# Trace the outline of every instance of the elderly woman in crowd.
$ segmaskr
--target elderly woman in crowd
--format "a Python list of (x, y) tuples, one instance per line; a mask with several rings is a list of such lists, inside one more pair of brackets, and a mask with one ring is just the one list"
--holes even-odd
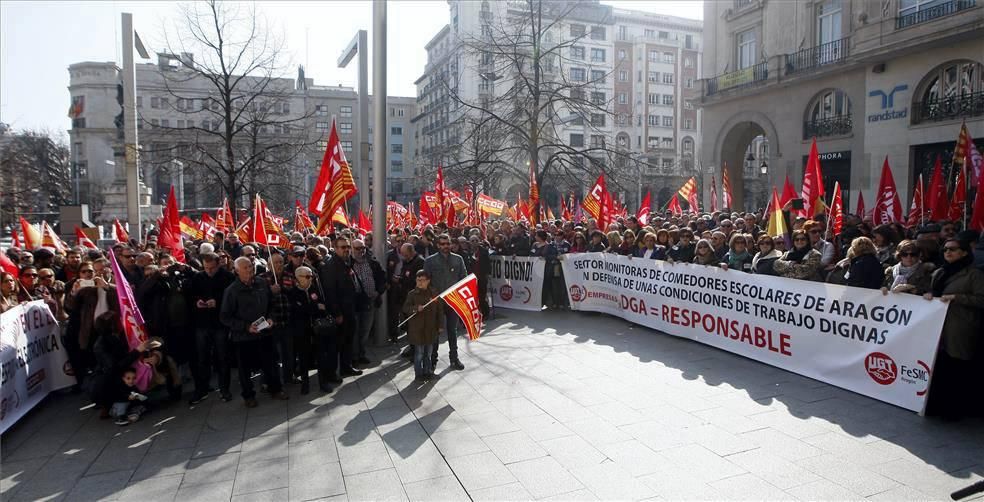
[(729, 242), (729, 249), (721, 263), (721, 267), (726, 270), (731, 269), (747, 272), (751, 272), (751, 265), (753, 260), (753, 256), (748, 249), (748, 235), (740, 233), (733, 233)]
[(15, 276), (7, 272), (0, 272), (0, 313), (4, 312), (18, 305), (19, 303), (17, 296), (18, 282)]
[(821, 253), (811, 246), (809, 237), (804, 230), (794, 230), (792, 234), (793, 245), (791, 250), (787, 251), (783, 256), (775, 261), (774, 270), (782, 277), (816, 281), (820, 280), (821, 258)]
[(844, 260), (848, 269), (844, 277), (846, 285), (870, 289), (879, 289), (884, 279), (884, 270), (876, 255), (876, 248), (873, 241), (866, 237), (858, 237), (853, 240), (848, 252), (848, 257)]
[(882, 293), (887, 295), (889, 291), (897, 293), (906, 293), (922, 295), (930, 291), (932, 274), (935, 269), (934, 264), (921, 261), (921, 251), (914, 240), (904, 240), (897, 246), (895, 256), (897, 263), (885, 269), (884, 280), (882, 287)]
[[(649, 232), (646, 232), (642, 237), (643, 247), (636, 249), (634, 255), (636, 257), (651, 259), (666, 260), (666, 249), (664, 246), (657, 244), (657, 235)], [(660, 231), (665, 233), (665, 229)]]
[(634, 256), (639, 248), (636, 244), (636, 234), (631, 230), (625, 230), (622, 236), (622, 241), (614, 252), (617, 254), (624, 256)]
[(936, 298), (949, 304), (942, 331), (941, 340), (931, 385), (927, 413), (950, 418), (957, 418), (983, 409), (982, 400), (967, 392), (980, 392), (983, 381), (980, 370), (981, 347), (984, 330), (984, 273), (973, 266), (972, 246), (969, 241), (951, 238), (944, 241), (944, 265), (932, 273), (931, 290), (923, 296), (928, 300)]
[(777, 275), (774, 269), (774, 264), (776, 260), (782, 256), (781, 252), (775, 248), (773, 238), (768, 235), (763, 233), (758, 238), (756, 247), (757, 251), (752, 260), (751, 267), (751, 272), (756, 274), (769, 275)]
[(617, 254), (620, 248), (622, 241), (620, 234), (616, 231), (610, 231), (606, 235), (608, 242), (608, 246), (605, 251), (611, 253)]
[(876, 227), (872, 230), (873, 242), (876, 249), (876, 257), (883, 266), (887, 267), (895, 264), (896, 246), (899, 240), (898, 235), (893, 227), (887, 224), (883, 224)]
[(714, 253), (711, 241), (707, 239), (702, 239), (698, 241), (693, 262), (695, 264), (710, 266), (717, 266), (719, 262), (717, 257)]

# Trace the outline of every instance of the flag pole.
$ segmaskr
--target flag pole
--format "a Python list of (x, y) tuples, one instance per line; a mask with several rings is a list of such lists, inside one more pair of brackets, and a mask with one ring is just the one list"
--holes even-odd
[(924, 203), (926, 195), (925, 192), (925, 186), (923, 182), (923, 173), (920, 173), (919, 178), (919, 182), (922, 192), (920, 195), (920, 227), (925, 226), (925, 205)]
[(423, 310), (440, 298), (440, 295), (437, 295), (425, 304), (419, 308), (417, 312), (415, 312), (398, 324), (397, 328), (399, 329), (401, 327), (411, 319)]

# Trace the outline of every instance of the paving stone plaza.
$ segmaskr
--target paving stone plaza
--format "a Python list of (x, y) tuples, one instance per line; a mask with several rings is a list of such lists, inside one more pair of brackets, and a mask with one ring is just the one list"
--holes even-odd
[(574, 313), (501, 311), (478, 342), (462, 341), (464, 372), (448, 372), (445, 345), (435, 382), (415, 384), (412, 366), (392, 348), (377, 349), (378, 364), (329, 395), (300, 396), (293, 386), (289, 402), (261, 397), (259, 407), (247, 410), (240, 399), (225, 404), (215, 395), (192, 409), (184, 401), (155, 411), (127, 428), (99, 418), (80, 395), (52, 396), (2, 437), (2, 500), (132, 500), (149, 501), (416, 500), (945, 500), (950, 492), (984, 478), (984, 421), (968, 420), (953, 423), (924, 419), (910, 412), (712, 348), (634, 326), (609, 316)]

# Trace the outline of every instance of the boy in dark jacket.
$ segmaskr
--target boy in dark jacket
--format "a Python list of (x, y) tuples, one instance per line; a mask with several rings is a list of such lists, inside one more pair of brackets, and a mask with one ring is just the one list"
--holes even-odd
[(122, 426), (128, 425), (137, 421), (146, 408), (139, 403), (147, 398), (139, 393), (136, 385), (136, 371), (132, 368), (127, 368), (109, 391), (108, 396), (113, 404), (110, 409), (110, 416), (116, 419), (115, 424)]
[(434, 377), (433, 366), (430, 356), (434, 346), (438, 340), (440, 332), (444, 331), (444, 310), (439, 299), (427, 305), (437, 294), (430, 286), (431, 275), (423, 270), (416, 272), (416, 288), (408, 293), (401, 312), (405, 317), (412, 316), (407, 322), (408, 341), (413, 347), (415, 376), (417, 381), (426, 381)]

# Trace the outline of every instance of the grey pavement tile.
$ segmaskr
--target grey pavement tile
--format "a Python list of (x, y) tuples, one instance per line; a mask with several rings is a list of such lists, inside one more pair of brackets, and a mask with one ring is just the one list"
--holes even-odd
[(89, 476), (81, 478), (67, 495), (67, 500), (78, 501), (113, 500), (118, 498), (130, 480), (133, 470), (126, 470), (124, 471), (117, 471)]
[(288, 449), (288, 454), (289, 468), (292, 469), (317, 465), (322, 463), (338, 461), (338, 452), (333, 438), (322, 439), (295, 443), (290, 443)]
[(23, 484), (37, 473), (49, 459), (45, 457), (11, 462), (3, 462), (0, 471), (0, 498), (6, 499), (10, 499)]
[(831, 454), (824, 455), (801, 459), (793, 463), (826, 479), (836, 483), (861, 496), (865, 497), (886, 491), (898, 487), (898, 483), (867, 468), (849, 463), (843, 459)]
[(429, 442), (422, 444), (407, 455), (407, 451), (399, 453), (387, 446), (394, 466), (403, 484), (446, 476), (452, 474), (451, 468), (436, 446)]
[(283, 488), (271, 489), (263, 491), (246, 493), (244, 494), (236, 494), (231, 498), (231, 502), (280, 502), (288, 499), (289, 493), (288, 488)]
[(579, 436), (568, 436), (540, 442), (540, 446), (548, 452), (550, 456), (563, 465), (568, 468), (597, 465), (606, 460), (606, 456)]
[(5, 452), (4, 461), (16, 461), (27, 460), (32, 458), (47, 457), (55, 454), (61, 451), (61, 446), (69, 440), (73, 434), (72, 432), (48, 433), (47, 429), (43, 429), (30, 436), (27, 443), (9, 452)]
[(510, 432), (519, 431), (520, 427), (502, 412), (497, 410), (496, 410), (462, 416), (474, 432), (482, 437)]
[(669, 460), (655, 452), (640, 441), (633, 439), (624, 442), (601, 446), (600, 451), (624, 470), (637, 477), (647, 475), (672, 466)]
[(150, 450), (152, 452), (194, 447), (197, 444), (202, 431), (202, 426), (190, 426), (192, 427), (168, 428), (154, 435)]
[(382, 442), (371, 442), (359, 444), (354, 446), (338, 446), (338, 457), (342, 466), (342, 471), (346, 476), (379, 470), (393, 468), (393, 464), (390, 458), (388, 450)]
[(685, 445), (691, 443), (691, 438), (689, 438), (683, 429), (668, 426), (660, 422), (653, 420), (621, 426), (620, 429), (656, 452)]
[(18, 500), (33, 500), (51, 497), (62, 497), (69, 492), (75, 484), (86, 472), (88, 465), (64, 460), (51, 460), (41, 468), (18, 489), (14, 498)]
[(601, 499), (590, 490), (586, 489), (583, 489), (539, 499), (545, 501), (568, 502), (595, 501), (605, 499)]
[(662, 500), (719, 500), (723, 498), (719, 491), (708, 484), (703, 479), (699, 479), (683, 468), (671, 466), (667, 467), (653, 473), (640, 477), (639, 480), (654, 490)]
[(520, 418), (513, 421), (535, 441), (543, 441), (556, 438), (574, 435), (573, 431), (550, 415), (545, 414)]
[(330, 438), (334, 438), (334, 426), (330, 417), (327, 414), (321, 417), (312, 418), (295, 421), (291, 421), (288, 426), (289, 443), (302, 442)]
[(117, 500), (126, 501), (153, 502), (164, 502), (174, 500), (181, 484), (183, 476), (179, 473), (178, 475), (150, 478), (129, 483)]
[(289, 482), (287, 459), (281, 458), (258, 461), (247, 465), (240, 462), (236, 475), (233, 493), (237, 495), (247, 493), (260, 492), (287, 487)]
[(168, 450), (156, 452), (151, 452), (144, 456), (133, 476), (133, 480), (140, 480), (148, 478), (178, 474), (183, 474), (186, 470), (187, 464), (193, 452), (193, 448), (184, 448), (182, 449)]
[(244, 429), (244, 438), (252, 438), (263, 435), (282, 434), (288, 433), (288, 422), (280, 414), (262, 415), (251, 415), (247, 418)]
[(745, 469), (749, 472), (761, 478), (767, 482), (783, 490), (821, 480), (819, 476), (804, 469), (787, 460), (760, 449), (737, 453), (727, 456), (727, 460)]
[(288, 438), (286, 433), (282, 434), (272, 435), (254, 437), (243, 441), (240, 463), (243, 464), (266, 460), (288, 457)]
[(426, 411), (419, 409), (414, 412), (420, 425), (430, 434), (442, 431), (465, 428), (469, 426), (463, 415), (458, 414), (448, 404), (435, 410), (428, 410)]
[(542, 457), (508, 465), (507, 467), (513, 475), (534, 498), (540, 499), (572, 492), (585, 487), (564, 467), (552, 457)]
[(566, 426), (595, 447), (622, 442), (632, 439), (632, 436), (601, 418), (593, 418), (591, 419), (574, 421), (566, 423)]
[(723, 407), (695, 411), (693, 414), (703, 420), (705, 424), (712, 424), (732, 434), (741, 434), (755, 430), (766, 428), (768, 425), (756, 421), (742, 416), (738, 416)]
[(641, 422), (650, 418), (621, 402), (607, 402), (609, 403), (600, 404), (588, 407), (589, 411), (613, 425), (620, 426)]
[(219, 455), (241, 451), (243, 444), (243, 436), (241, 431), (224, 431), (222, 432), (214, 432), (204, 433), (199, 436), (198, 441), (194, 448), (193, 458), (199, 458)]
[(235, 479), (240, 459), (240, 453), (234, 452), (225, 454), (213, 456), (192, 459), (188, 461), (184, 474), (183, 486), (195, 484), (210, 483), (221, 481), (231, 481)]
[(313, 465), (290, 469), (288, 473), (289, 481), (289, 499), (293, 501), (302, 501), (316, 499), (343, 494), (345, 493), (345, 486), (340, 465), (336, 462), (330, 462), (319, 465)]
[(868, 496), (866, 500), (892, 502), (903, 500), (921, 501), (932, 500), (945, 500), (944, 496), (938, 494), (934, 496), (929, 495), (914, 488), (907, 486), (898, 486), (889, 490), (876, 494)]
[(870, 466), (871, 471), (878, 473), (901, 484), (929, 494), (940, 493), (949, 493), (982, 479), (981, 474), (984, 474), (984, 466), (947, 473), (911, 459), (900, 459), (876, 465)]
[(660, 453), (678, 466), (690, 472), (693, 477), (709, 482), (745, 473), (747, 471), (739, 466), (697, 444), (693, 444), (665, 450)]
[(574, 468), (570, 472), (595, 495), (602, 500), (641, 500), (657, 496), (658, 492), (649, 486), (638, 480), (619, 465), (612, 462), (607, 462), (597, 466)]
[(348, 499), (353, 502), (370, 501), (403, 501), (408, 500), (406, 492), (395, 469), (388, 469), (349, 476), (345, 476), (345, 483)]
[[(859, 500), (863, 498), (855, 493), (831, 481), (825, 479), (821, 479), (809, 483), (784, 489), (787, 493), (799, 500), (805, 501), (826, 500)], [(905, 499), (902, 497), (898, 497), (885, 500), (900, 500)]]
[(456, 478), (453, 476), (446, 476), (438, 478), (431, 479), (405, 484), (404, 488), (410, 501), (470, 501), (470, 498)]
[(431, 435), (431, 439), (444, 456), (449, 458), (481, 452), (489, 450), (488, 446), (481, 439), (471, 428), (464, 428), (438, 432)]
[(721, 456), (725, 456), (740, 452), (754, 449), (758, 447), (749, 439), (740, 435), (733, 434), (712, 424), (706, 424), (701, 426), (687, 429), (686, 433), (694, 443), (698, 444)]
[(475, 490), (468, 489), (468, 492), (474, 502), (511, 502), (533, 500), (532, 495), (523, 487), (521, 483), (515, 482), (512, 483)]
[(756, 446), (771, 453), (791, 461), (795, 461), (822, 455), (824, 451), (799, 439), (787, 435), (777, 430), (770, 428), (752, 431), (741, 435)]
[(510, 484), (517, 481), (502, 462), (491, 452), (483, 452), (475, 454), (450, 458), (448, 462), (461, 483), (469, 493), (497, 486)]
[(222, 501), (231, 500), (235, 481), (229, 480), (225, 480), (198, 484), (192, 484), (182, 483), (174, 500), (183, 502), (192, 501)]
[(149, 442), (132, 446), (117, 445), (107, 446), (92, 464), (86, 472), (87, 475), (91, 475), (108, 472), (131, 469), (141, 462), (148, 451), (150, 446)]
[(744, 474), (727, 478), (712, 482), (709, 484), (721, 493), (725, 499), (732, 500), (788, 500), (790, 495), (760, 478), (752, 474)]
[(520, 431), (516, 431), (492, 436), (488, 436), (483, 439), (486, 444), (492, 451), (503, 463), (508, 464), (524, 460), (546, 456), (547, 452), (543, 449), (524, 432)]

